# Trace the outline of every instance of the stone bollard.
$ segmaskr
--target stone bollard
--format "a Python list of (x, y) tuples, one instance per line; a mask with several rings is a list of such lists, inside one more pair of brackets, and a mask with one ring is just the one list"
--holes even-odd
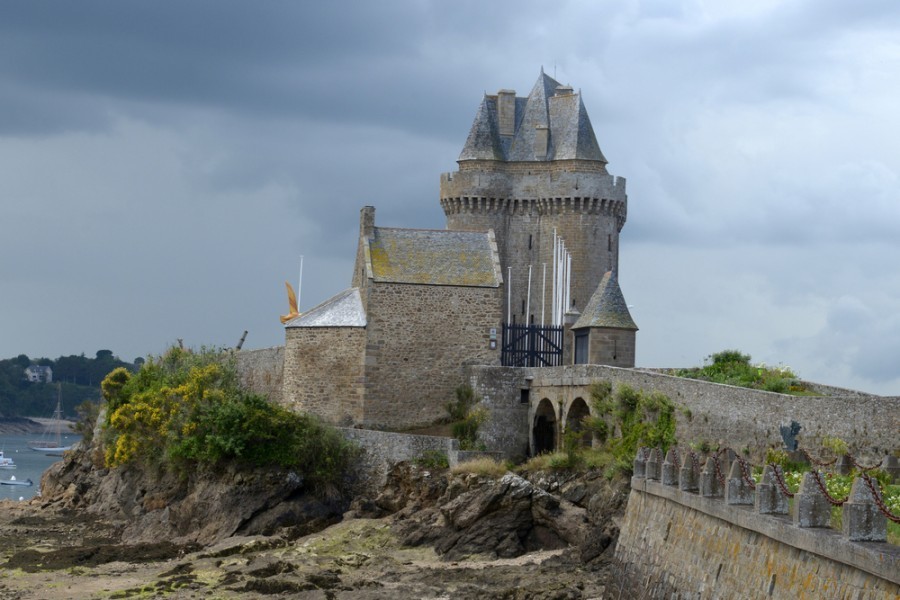
[(704, 497), (722, 497), (722, 492), (721, 485), (716, 473), (716, 459), (710, 456), (700, 474), (699, 487), (700, 495)]
[(633, 476), (643, 478), (645, 477), (646, 458), (644, 448), (638, 448), (635, 458), (633, 462)]
[(676, 463), (675, 452), (674, 448), (670, 448), (666, 454), (662, 467), (661, 474), (661, 481), (663, 485), (672, 486), (678, 485), (678, 471)]
[(764, 469), (761, 481), (756, 486), (756, 493), (755, 506), (757, 511), (761, 514), (787, 514), (789, 505), (788, 500), (780, 488), (775, 478), (775, 468), (771, 465), (766, 465)]
[(649, 451), (650, 455), (646, 463), (645, 474), (646, 479), (650, 480), (659, 481), (660, 479), (660, 471), (661, 469), (660, 460), (662, 453), (660, 448), (654, 448)]
[(731, 464), (730, 472), (726, 481), (725, 500), (728, 505), (754, 505), (754, 491), (744, 479), (742, 473), (741, 465), (739, 460), (734, 460)]
[(812, 472), (806, 472), (799, 490), (794, 496), (793, 511), (793, 521), (796, 526), (805, 528), (822, 527), (829, 527), (831, 515), (831, 505), (823, 494), (816, 481)]
[(690, 454), (683, 459), (679, 474), (679, 489), (690, 492), (696, 493), (699, 488), (698, 482), (699, 478), (699, 468), (696, 460)]
[(882, 464), (882, 468), (891, 478), (892, 483), (896, 484), (900, 483), (900, 463), (895, 455), (888, 455), (884, 460)]
[[(854, 481), (849, 497), (843, 506), (842, 525), (843, 534), (851, 541), (867, 541), (886, 542), (887, 519), (880, 511), (875, 502), (872, 491), (863, 478), (857, 477)], [(874, 481), (872, 485), (878, 485)], [(879, 493), (876, 488), (875, 493)]]
[(839, 456), (836, 462), (835, 466), (836, 472), (840, 475), (849, 475), (853, 467), (853, 465), (850, 456), (846, 454)]

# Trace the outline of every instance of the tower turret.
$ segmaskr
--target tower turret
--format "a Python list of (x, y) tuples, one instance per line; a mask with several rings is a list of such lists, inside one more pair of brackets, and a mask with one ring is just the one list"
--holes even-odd
[[(510, 90), (484, 96), (459, 159), (459, 171), (442, 174), (440, 187), (441, 203), (450, 230), (494, 230), (504, 279), (504, 311), (508, 302), (515, 322), (550, 322), (552, 274), (554, 259), (554, 233), (563, 240), (571, 257), (571, 291), (567, 308), (582, 312), (606, 272), (618, 269), (619, 234), (626, 220), (627, 202), (624, 178), (610, 175), (579, 92), (554, 80), (542, 72), (529, 95), (523, 99)], [(529, 305), (528, 269), (532, 267)], [(512, 289), (508, 299), (506, 289)]]

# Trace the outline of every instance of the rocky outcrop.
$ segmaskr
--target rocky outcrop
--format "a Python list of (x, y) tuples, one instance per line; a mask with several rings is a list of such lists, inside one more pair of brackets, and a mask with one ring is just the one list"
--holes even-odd
[(531, 551), (575, 547), (582, 561), (592, 561), (614, 541), (617, 531), (609, 516), (624, 503), (625, 494), (595, 474), (565, 477), (543, 475), (528, 479), (510, 472), (497, 479), (470, 474), (453, 476), (438, 474), (401, 464), (390, 473), (384, 492), (371, 502), (359, 500), (354, 505), (355, 513), (367, 514), (395, 513), (393, 529), (403, 543), (411, 546), (430, 545), (447, 560), (458, 560), (475, 554), (499, 558), (516, 557)]
[(320, 499), (306, 489), (300, 476), (293, 472), (277, 469), (242, 470), (233, 467), (218, 471), (175, 473), (135, 467), (108, 469), (98, 467), (91, 449), (75, 451), (46, 471), (41, 482), (42, 502), (66, 508), (81, 509), (121, 525), (123, 542), (132, 543), (167, 541), (208, 544), (233, 535), (269, 534), (280, 528), (296, 528), (298, 535), (322, 528), (338, 520), (347, 506), (341, 498), (330, 501)]

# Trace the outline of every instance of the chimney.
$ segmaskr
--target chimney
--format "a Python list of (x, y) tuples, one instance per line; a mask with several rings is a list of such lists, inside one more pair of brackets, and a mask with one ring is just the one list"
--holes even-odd
[(364, 238), (372, 238), (374, 235), (375, 209), (373, 206), (364, 206), (360, 212), (360, 236)]
[(549, 146), (549, 127), (540, 125), (535, 128), (536, 130), (534, 140), (534, 156), (536, 160), (545, 160), (547, 157)]
[(497, 92), (497, 106), (499, 135), (504, 136), (512, 136), (515, 132), (515, 116), (516, 94), (514, 90), (502, 89)]

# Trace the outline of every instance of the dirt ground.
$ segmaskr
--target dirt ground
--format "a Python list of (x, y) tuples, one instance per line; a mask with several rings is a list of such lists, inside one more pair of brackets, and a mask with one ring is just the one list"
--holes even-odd
[(217, 599), (241, 598), (380, 599), (430, 598), (435, 599), (545, 599), (630, 598), (628, 591), (616, 587), (615, 567), (603, 557), (589, 566), (581, 564), (571, 549), (535, 552), (514, 559), (494, 560), (476, 557), (456, 562), (442, 562), (430, 547), (402, 548), (390, 530), (390, 519), (347, 519), (316, 534), (292, 539), (289, 531), (269, 537), (230, 538), (211, 547), (179, 546), (167, 542), (129, 546), (118, 544), (117, 526), (86, 514), (61, 511), (44, 505), (38, 499), (28, 502), (0, 501), (0, 600), (52, 600), (130, 598)]

